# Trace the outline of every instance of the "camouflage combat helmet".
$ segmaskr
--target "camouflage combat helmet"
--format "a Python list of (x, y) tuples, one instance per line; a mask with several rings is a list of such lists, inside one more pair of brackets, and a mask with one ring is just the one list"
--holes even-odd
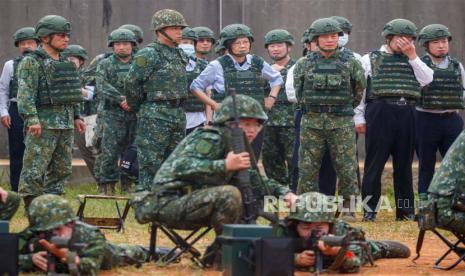
[(330, 18), (338, 22), (341, 29), (348, 34), (350, 34), (352, 30), (353, 26), (351, 22), (346, 18), (341, 16), (331, 16)]
[(387, 23), (386, 24), (383, 29), (382, 36), (386, 38), (387, 36), (392, 35), (406, 36), (410, 36), (414, 38), (417, 36), (417, 28), (414, 23), (408, 20), (404, 19), (394, 19)]
[(33, 39), (37, 41), (38, 43), (40, 42), (39, 38), (36, 34), (35, 29), (32, 27), (24, 27), (19, 29), (13, 34), (14, 43), (15, 47), (18, 47), (18, 43), (23, 40)]
[[(245, 95), (239, 94), (236, 95), (237, 115), (240, 118), (254, 118), (259, 120), (265, 122), (268, 118), (261, 105), (261, 104), (254, 99)], [(222, 124), (233, 119), (233, 115), (232, 108), (233, 104), (231, 96), (227, 96), (221, 104), (218, 111), (214, 114), (213, 122), (216, 124)]]
[(48, 194), (37, 197), (33, 200), (30, 205), (28, 209), (28, 216), (30, 227), (32, 231), (48, 231), (77, 219), (77, 218), (71, 207), (71, 206), (67, 200), (57, 195)]
[(182, 14), (177, 11), (169, 9), (158, 10), (152, 17), (152, 22), (153, 30), (157, 31), (167, 27), (175, 26), (186, 27), (188, 26)]
[(308, 29), (308, 40), (309, 42), (321, 35), (329, 34), (338, 33), (339, 36), (343, 36), (343, 32), (338, 22), (333, 19), (329, 18), (321, 18), (316, 20), (312, 23)]
[(195, 32), (198, 39), (211, 39), (213, 44), (214, 42), (215, 44), (215, 35), (213, 31), (210, 28), (202, 26), (197, 26), (199, 27), (194, 27), (193, 29)]
[(226, 49), (224, 46), (223, 40), (221, 39), (217, 41), (216, 41), (214, 45), (214, 49), (215, 53), (219, 55), (223, 54)]
[(281, 29), (275, 29), (270, 31), (265, 35), (264, 40), (264, 44), (265, 48), (267, 48), (269, 44), (276, 43), (280, 43), (284, 42), (290, 44), (290, 45), (294, 45), (294, 38), (287, 30)]
[(335, 220), (335, 211), (328, 207), (328, 198), (326, 195), (316, 192), (311, 192), (300, 195), (301, 199), (302, 199), (301, 204), (297, 205), (295, 211), (290, 213), (288, 217), (289, 220), (295, 220), (305, 222), (322, 222), (333, 223)]
[(135, 35), (132, 31), (125, 29), (117, 29), (113, 31), (109, 34), (108, 41), (108, 47), (112, 47), (115, 42), (131, 42), (135, 47), (137, 43)]
[(182, 30), (182, 39), (189, 39), (194, 41), (198, 41), (197, 40), (196, 32), (192, 29), (193, 28), (187, 27)]
[(74, 44), (76, 45), (70, 45), (63, 51), (63, 55), (67, 57), (72, 56), (77, 57), (83, 60), (87, 60), (88, 59), (88, 55), (87, 52), (82, 46), (78, 45)]
[(132, 31), (134, 34), (138, 43), (141, 44), (143, 41), (144, 34), (142, 29), (139, 26), (131, 24), (125, 24), (121, 26), (120, 25), (119, 29), (124, 29)]
[(309, 28), (305, 29), (305, 30), (303, 34), (302, 33), (301, 43), (305, 44), (310, 42), (311, 40), (309, 38)]
[(40, 37), (47, 36), (56, 33), (70, 33), (71, 29), (71, 25), (69, 21), (63, 17), (58, 15), (48, 15), (40, 19), (35, 28), (37, 36)]
[(419, 32), (418, 41), (420, 45), (425, 45), (426, 42), (443, 38), (447, 38), (449, 41), (453, 39), (450, 32), (448, 28), (445, 26), (441, 24), (431, 24), (426, 26)]
[(254, 40), (253, 35), (250, 28), (247, 26), (243, 24), (231, 24), (224, 27), (220, 33), (220, 37), (223, 41), (222, 45), (226, 46), (225, 43), (229, 40), (233, 40), (239, 37), (245, 37), (249, 38), (252, 43)]

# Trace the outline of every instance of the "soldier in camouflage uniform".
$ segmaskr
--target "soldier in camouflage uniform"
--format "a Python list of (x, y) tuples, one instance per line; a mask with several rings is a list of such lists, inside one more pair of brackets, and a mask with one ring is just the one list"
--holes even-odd
[[(118, 169), (118, 160), (120, 156), (133, 142), (137, 120), (136, 115), (129, 107), (126, 100), (126, 93), (124, 89), (124, 81), (128, 74), (132, 61), (132, 57), (133, 49), (136, 45), (136, 39), (134, 33), (125, 29), (117, 29), (112, 32), (108, 39), (108, 47), (112, 47), (113, 54), (99, 63), (97, 67), (97, 88), (100, 94), (99, 109), (101, 112), (99, 113), (100, 121), (103, 125), (102, 130), (102, 139), (101, 152), (98, 156), (96, 161), (98, 170), (95, 171), (98, 181), (99, 194), (114, 194), (116, 182), (120, 179), (120, 173)], [(129, 191), (131, 183), (124, 180), (121, 184), (121, 191)]]
[(13, 192), (8, 192), (4, 190), (0, 186), (0, 220), (9, 220), (14, 215), (20, 204), (20, 197), (17, 193)]
[[(304, 58), (297, 62), (294, 71), (294, 85), (303, 113), (301, 129), (300, 166), (300, 178), (297, 190), (299, 194), (312, 191), (318, 191), (317, 178), (321, 165), (321, 161), (326, 148), (330, 149), (331, 159), (340, 180), (339, 195), (343, 196), (345, 206), (349, 207), (350, 196), (357, 196), (359, 192), (357, 185), (354, 126), (352, 117), (354, 104), (360, 102), (366, 83), (363, 69), (360, 63), (352, 56), (339, 51), (337, 43), (342, 31), (336, 21), (328, 18), (322, 18), (313, 22), (309, 29), (309, 33), (316, 42), (320, 51), (310, 53)], [(354, 219), (354, 212), (348, 212), (346, 217)]]
[(13, 35), (15, 47), (18, 47), (19, 52), (19, 56), (5, 63), (3, 69), (0, 79), (0, 108), (1, 124), (8, 129), (8, 144), (10, 163), (10, 183), (12, 191), (18, 191), (19, 180), (23, 162), (23, 156), (25, 147), (24, 142), (24, 123), (18, 112), (17, 100), (18, 80), (18, 67), (19, 63), (24, 57), (27, 52), (36, 50), (40, 39), (36, 36), (34, 27), (25, 27), (17, 30)]
[[(238, 178), (234, 177), (236, 171), (248, 169), (251, 179), (251, 184), (257, 200), (261, 201), (264, 195), (284, 196), (288, 202), (293, 202), (295, 197), (288, 187), (282, 185), (271, 179), (261, 179), (256, 166), (252, 165), (250, 145), (246, 152), (236, 154), (232, 152), (232, 143), (230, 130), (227, 126), (228, 121), (232, 120), (232, 100), (230, 96), (223, 101), (214, 118), (213, 126), (206, 128), (200, 128), (184, 139), (163, 164), (156, 176), (154, 182), (154, 189), (149, 193), (143, 193), (136, 196), (132, 203), (137, 221), (141, 223), (147, 223), (153, 221), (161, 222), (172, 228), (181, 229), (211, 225), (215, 231), (216, 235), (220, 235), (224, 224), (239, 222), (242, 211), (242, 200), (240, 192), (236, 187)], [(237, 113), (240, 120), (240, 126), (245, 133), (246, 144), (250, 143), (256, 137), (267, 117), (259, 103), (250, 97), (243, 95), (237, 95)]]
[[(338, 253), (342, 251), (341, 247), (333, 247), (326, 245), (320, 240), (318, 246), (323, 256), (323, 269), (330, 269), (331, 272), (354, 273), (359, 271), (361, 266), (368, 263), (370, 256), (375, 260), (382, 258), (407, 258), (411, 255), (408, 247), (398, 242), (392, 241), (366, 241), (365, 236), (365, 232), (360, 228), (350, 226), (347, 222), (335, 219), (335, 214), (332, 210), (327, 197), (320, 193), (312, 192), (300, 195), (300, 202), (296, 204), (296, 209), (285, 219), (276, 224), (274, 230), (274, 235), (278, 237), (285, 237), (299, 239), (308, 239), (313, 230), (317, 230), (319, 237), (326, 235), (344, 236), (350, 233), (352, 241), (366, 242), (367, 246), (365, 248), (355, 244), (349, 245), (348, 250), (343, 256)], [(314, 251), (297, 245), (294, 257), (296, 267), (302, 270), (313, 270), (315, 261)]]
[[(107, 241), (104, 236), (98, 228), (79, 221), (67, 200), (55, 195), (43, 195), (33, 200), (28, 211), (29, 226), (19, 234), (20, 241), (19, 246), (20, 253), (19, 258), (19, 269), (24, 272), (35, 272), (40, 271), (47, 272), (47, 265), (49, 261), (47, 257), (47, 251), (57, 258), (56, 273), (79, 273), (74, 275), (98, 275), (99, 269), (111, 269), (118, 266), (139, 265), (149, 260), (149, 254), (142, 246), (134, 245), (117, 245)], [(69, 239), (71, 244), (79, 244), (83, 246), (75, 251), (71, 248), (68, 250), (58, 249), (48, 240), (53, 236)], [(75, 256), (73, 261), (71, 253)]]
[[(263, 149), (263, 165), (267, 176), (281, 183), (290, 185), (291, 181), (291, 175), (293, 171), (292, 164), (293, 141), (294, 135), (294, 127), (293, 123), (295, 106), (288, 100), (285, 91), (285, 86), (283, 85), (273, 108), (268, 113), (267, 129), (265, 133)], [(295, 60), (291, 59), (290, 54), (291, 47), (294, 45), (294, 38), (288, 31), (281, 29), (276, 29), (269, 32), (265, 35), (265, 46), (269, 55), (273, 61), (272, 66), (275, 70), (280, 72), (285, 81), (288, 69), (295, 64)], [(269, 91), (269, 87), (267, 87), (265, 94)]]
[(129, 107), (138, 113), (138, 123), (136, 141), (138, 148), (139, 176), (139, 184), (135, 189), (139, 191), (151, 189), (154, 177), (163, 162), (185, 135), (186, 119), (182, 105), (187, 97), (187, 81), (186, 66), (188, 61), (187, 57), (181, 49), (177, 47), (182, 38), (182, 29), (187, 26), (183, 16), (177, 11), (166, 9), (155, 12), (153, 16), (152, 23), (157, 40), (138, 52), (130, 69), (125, 83), (127, 95), (127, 100)]
[(55, 15), (51, 15), (41, 18), (36, 27), (36, 33), (42, 42), (41, 46), (33, 53), (27, 56), (19, 63), (18, 111), (24, 119), (26, 131), (25, 143), (26, 147), (23, 162), (23, 169), (21, 173), (19, 190), (24, 199), (26, 210), (33, 198), (45, 193), (51, 193), (60, 195), (64, 193), (64, 186), (71, 175), (72, 169), (72, 147), (75, 127), (79, 132), (85, 132), (85, 125), (80, 116), (79, 104), (83, 101), (80, 78), (74, 64), (63, 57), (61, 53), (68, 45), (71, 27), (69, 22), (63, 17)]
[(193, 29), (196, 35), (197, 39), (195, 42), (195, 47), (196, 57), (200, 59), (207, 60), (207, 55), (211, 53), (213, 46), (215, 43), (215, 34), (210, 28), (202, 26), (200, 26), (193, 28)]
[(378, 50), (369, 53), (362, 57), (362, 62), (368, 82), (365, 96), (360, 104), (355, 110), (354, 120), (357, 129), (366, 127), (365, 143), (366, 153), (362, 186), (362, 196), (367, 205), (364, 215), (364, 220), (369, 221), (375, 220), (381, 194), (381, 177), (387, 160), (392, 156), (394, 191), (396, 201), (396, 220), (414, 219), (414, 197), (412, 181), (412, 164), (415, 145), (415, 106), (421, 95), (421, 88), (433, 81), (433, 71), (417, 56), (414, 41), (417, 35), (417, 29), (414, 23), (405, 19), (395, 19), (385, 24), (382, 34), (387, 43)]
[(434, 78), (432, 82), (423, 88), (420, 102), (416, 108), (416, 147), (419, 164), (418, 189), (419, 194), (426, 194), (430, 182), (433, 177), (436, 161), (436, 154), (438, 150), (443, 158), (449, 148), (463, 129), (463, 120), (458, 111), (464, 109), (464, 91), (465, 73), (462, 63), (454, 57), (449, 56), (449, 43), (452, 39), (451, 34), (446, 26), (439, 24), (432, 24), (425, 27), (420, 31), (418, 41), (420, 45), (424, 46), (427, 53), (421, 58), (428, 66), (434, 70)]

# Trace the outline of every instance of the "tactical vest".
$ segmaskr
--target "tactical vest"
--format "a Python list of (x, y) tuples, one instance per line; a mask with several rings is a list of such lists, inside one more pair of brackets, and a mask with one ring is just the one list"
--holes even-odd
[(442, 69), (434, 65), (431, 59), (427, 54), (422, 59), (428, 66), (434, 70), (434, 77), (433, 82), (422, 88), (422, 94), (419, 106), (426, 109), (464, 109), (463, 100), (463, 86), (459, 60), (451, 58), (449, 63), (448, 68)]
[[(307, 55), (307, 59), (304, 78), (303, 91), (300, 101), (304, 110), (311, 111), (344, 114), (350, 115), (353, 114), (353, 103), (354, 99), (350, 81), (350, 72), (348, 66), (348, 62), (351, 57), (348, 53), (339, 52), (339, 57), (327, 59), (321, 58), (319, 53), (312, 53)], [(319, 108), (328, 108), (327, 111), (318, 111)]]
[(421, 91), (420, 85), (416, 78), (412, 67), (408, 62), (408, 57), (404, 55), (390, 54), (379, 51), (375, 51), (369, 54), (372, 74), (368, 81), (367, 90), (367, 98), (370, 99), (388, 97), (403, 97), (412, 100), (420, 99)]
[(45, 82), (39, 82), (43, 85), (39, 86), (37, 102), (38, 105), (63, 105), (80, 103), (84, 100), (81, 89), (81, 81), (78, 72), (73, 62), (62, 60), (61, 59), (57, 61), (46, 57), (37, 50), (33, 54), (38, 62), (45, 78)]
[(264, 103), (264, 91), (265, 79), (261, 75), (264, 64), (264, 60), (257, 56), (253, 55), (250, 68), (246, 70), (237, 70), (234, 65), (233, 59), (229, 56), (225, 55), (217, 59), (223, 68), (224, 80), (225, 95), (227, 95), (227, 91), (231, 88), (235, 88), (238, 95), (239, 94), (243, 94), (252, 97), (260, 103)]
[(190, 91), (189, 93), (191, 83), (192, 83), (195, 78), (205, 69), (208, 64), (206, 60), (195, 58), (194, 62), (196, 62), (195, 68), (191, 71), (187, 71), (188, 94), (186, 101), (184, 104), (184, 108), (185, 112), (202, 112), (206, 109), (205, 108), (204, 104), (194, 96)]
[(25, 56), (18, 56), (20, 57), (16, 57), (13, 61), (13, 75), (10, 81), (9, 86), (9, 98), (15, 98), (17, 97), (18, 87), (18, 66), (20, 62), (24, 57)]
[[(120, 93), (118, 96), (125, 96), (124, 89), (124, 80), (131, 66), (131, 62), (126, 63), (122, 63), (118, 61), (116, 56), (112, 55), (110, 58), (111, 65), (110, 66), (110, 70), (111, 74), (109, 75), (109, 79), (103, 80), (108, 82), (112, 86)], [(119, 107), (119, 104), (116, 104), (108, 99), (104, 100), (103, 108), (106, 110), (114, 110), (115, 107)]]
[(182, 54), (180, 49), (170, 49), (173, 51), (179, 51), (175, 54), (175, 58), (170, 58), (173, 56), (167, 56), (163, 54), (166, 50), (163, 45), (157, 42), (150, 44), (147, 47), (153, 48), (157, 54), (158, 60), (152, 73), (143, 84), (143, 89), (145, 96), (145, 100), (148, 102), (153, 102), (170, 100), (183, 99), (187, 98), (187, 79), (185, 66), (187, 62)]
[(226, 94), (224, 93), (220, 93), (214, 89), (212, 89), (211, 92), (211, 97), (215, 102), (220, 103), (225, 99)]
[[(288, 63), (280, 72), (284, 82), (284, 84), (282, 85), (275, 104), (293, 104), (288, 101), (285, 89), (285, 84), (287, 77), (288, 70), (297, 62), (295, 60), (291, 59)], [(269, 85), (267, 82), (265, 85), (265, 90), (264, 97), (268, 96), (271, 90)]]

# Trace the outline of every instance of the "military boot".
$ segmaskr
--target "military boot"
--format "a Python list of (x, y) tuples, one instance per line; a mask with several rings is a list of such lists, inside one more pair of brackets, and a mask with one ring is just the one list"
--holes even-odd
[(408, 258), (410, 255), (410, 249), (405, 245), (396, 241), (383, 240), (379, 241), (374, 241), (376, 245), (380, 248), (379, 258)]
[(205, 251), (204, 255), (201, 260), (205, 267), (209, 268), (212, 267), (216, 270), (221, 270), (221, 258), (222, 260), (221, 251), (221, 246), (218, 240), (216, 238), (213, 243), (208, 246)]
[(121, 192), (124, 193), (129, 193), (131, 192), (132, 180), (126, 177), (122, 176), (120, 179), (121, 188)]
[(355, 222), (356, 220), (356, 218), (354, 210), (350, 210), (350, 199), (344, 199), (343, 203), (343, 207), (344, 209), (348, 209), (350, 211), (345, 211), (341, 212), (341, 219), (348, 222)]

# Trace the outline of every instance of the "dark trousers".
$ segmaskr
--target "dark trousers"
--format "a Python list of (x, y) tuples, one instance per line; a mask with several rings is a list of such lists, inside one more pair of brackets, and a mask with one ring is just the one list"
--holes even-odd
[(416, 111), (416, 149), (419, 161), (419, 172), (418, 193), (426, 193), (434, 174), (436, 159), (436, 154), (438, 150), (443, 158), (449, 148), (463, 129), (463, 121), (459, 114), (455, 113), (439, 114), (430, 113), (426, 112)]
[(367, 205), (375, 212), (381, 193), (381, 177), (385, 164), (390, 156), (392, 156), (393, 169), (394, 189), (396, 204), (396, 218), (402, 219), (406, 216), (412, 216), (414, 213), (414, 198), (412, 182), (412, 165), (415, 142), (415, 121), (414, 114), (415, 110), (413, 105), (398, 105), (381, 102), (371, 102), (367, 104), (365, 114), (367, 124), (366, 143), (366, 153), (363, 182), (362, 187), (362, 197), (372, 196)]
[(24, 139), (24, 123), (18, 112), (17, 102), (10, 102), (9, 113), (11, 120), (11, 125), (8, 131), (9, 146), (10, 166), (10, 183), (12, 191), (18, 191), (19, 180), (23, 164), (23, 157), (25, 148)]

